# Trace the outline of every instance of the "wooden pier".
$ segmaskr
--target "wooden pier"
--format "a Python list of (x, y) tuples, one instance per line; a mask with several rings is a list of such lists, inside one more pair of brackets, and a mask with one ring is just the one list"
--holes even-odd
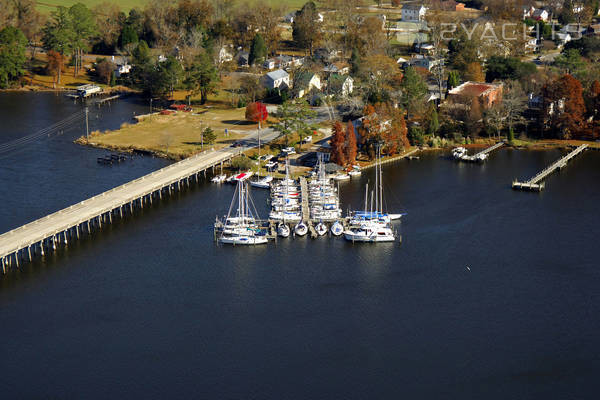
[(579, 146), (575, 149), (546, 168), (529, 180), (525, 182), (513, 181), (512, 185), (512, 189), (519, 190), (542, 191), (545, 187), (544, 179), (558, 169), (559, 170), (566, 166), (570, 160), (583, 152), (588, 147), (587, 143)]
[(33, 260), (36, 255), (43, 257), (47, 252), (55, 251), (61, 245), (66, 247), (69, 241), (79, 239), (81, 235), (90, 234), (104, 225), (112, 223), (114, 219), (121, 218), (133, 214), (136, 209), (140, 209), (171, 194), (199, 181), (201, 174), (206, 175), (207, 170), (230, 160), (242, 152), (242, 148), (227, 148), (217, 151), (208, 151), (191, 157), (163, 168), (42, 218), (0, 235), (0, 268), (4, 274), (11, 268), (19, 267), (20, 263)]
[(489, 153), (503, 146), (504, 146), (505, 142), (499, 142), (475, 154), (470, 156), (468, 155), (463, 156), (461, 159), (463, 161), (473, 162), (482, 161), (481, 156), (487, 155)]
[(313, 222), (311, 218), (309, 204), (309, 193), (307, 181), (305, 177), (300, 177), (299, 179), (301, 190), (301, 205), (302, 219), (307, 225), (311, 238), (316, 239), (318, 235), (314, 227)]

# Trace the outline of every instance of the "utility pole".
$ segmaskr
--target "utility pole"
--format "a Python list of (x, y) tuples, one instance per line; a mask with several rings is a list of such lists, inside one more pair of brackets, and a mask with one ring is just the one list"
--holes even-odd
[(153, 110), (152, 106), (152, 103), (153, 99), (151, 97), (150, 99), (150, 112), (151, 114)]
[(89, 138), (89, 121), (88, 114), (89, 116), (89, 111), (88, 107), (85, 107), (85, 111), (86, 125), (86, 140), (90, 139)]

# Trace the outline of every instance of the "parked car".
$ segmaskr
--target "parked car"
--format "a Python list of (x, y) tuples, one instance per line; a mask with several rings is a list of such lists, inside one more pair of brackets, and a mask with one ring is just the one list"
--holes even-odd
[(294, 147), (287, 147), (282, 149), (282, 153), (289, 155), (294, 154), (296, 153)]
[(308, 136), (304, 138), (303, 141), (304, 144), (311, 143), (312, 141), (312, 136)]

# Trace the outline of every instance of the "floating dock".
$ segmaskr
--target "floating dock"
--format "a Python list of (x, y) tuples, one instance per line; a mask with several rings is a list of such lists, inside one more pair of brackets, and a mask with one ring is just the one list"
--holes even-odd
[(241, 153), (241, 149), (226, 148), (218, 151), (208, 151), (191, 157), (163, 168), (42, 218), (0, 235), (0, 268), (4, 274), (9, 268), (19, 267), (21, 262), (32, 261), (35, 255), (43, 256), (47, 252), (55, 251), (61, 245), (66, 247), (69, 241), (79, 239), (81, 234), (89, 234), (107, 224), (112, 223), (113, 219), (121, 218), (158, 200), (199, 180), (201, 174), (214, 167), (230, 160)]
[(546, 168), (529, 180), (525, 182), (521, 182), (516, 180), (512, 182), (512, 189), (519, 190), (542, 191), (545, 187), (544, 179), (558, 169), (559, 170), (566, 166), (570, 160), (583, 152), (588, 147), (587, 143), (579, 146), (575, 149)]
[(482, 157), (503, 146), (504, 146), (505, 142), (499, 142), (494, 145), (483, 150), (475, 154), (470, 156), (469, 155), (465, 155), (459, 160), (470, 162), (476, 162), (481, 161), (484, 159)]

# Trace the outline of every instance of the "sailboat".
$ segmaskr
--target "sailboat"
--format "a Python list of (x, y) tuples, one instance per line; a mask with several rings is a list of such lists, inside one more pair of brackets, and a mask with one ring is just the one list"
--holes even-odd
[[(236, 191), (234, 195), (227, 215), (223, 221), (217, 218), (214, 227), (215, 231), (215, 235), (220, 243), (239, 245), (249, 245), (264, 244), (268, 242), (265, 231), (258, 226), (258, 214), (255, 208), (249, 193), (247, 183), (238, 180)], [(237, 199), (237, 210), (233, 215), (232, 212)]]
[(260, 173), (260, 169), (261, 165), (260, 166), (261, 159), (260, 152), (261, 148), (260, 141), (260, 121), (259, 123), (258, 146), (257, 172), (258, 180), (250, 182), (251, 186), (265, 189), (269, 189), (273, 180), (272, 176), (268, 175), (261, 179)]
[[(352, 213), (350, 221), (350, 227), (344, 231), (344, 236), (346, 240), (357, 242), (390, 242), (395, 241), (395, 234), (391, 227), (389, 215), (383, 213), (383, 182), (382, 171), (380, 163), (380, 149), (378, 146), (378, 153), (376, 163), (376, 175), (375, 190), (371, 192), (371, 209), (367, 211), (368, 184), (365, 193), (365, 208), (362, 212), (360, 211)], [(373, 212), (373, 200), (375, 203), (375, 209)]]

